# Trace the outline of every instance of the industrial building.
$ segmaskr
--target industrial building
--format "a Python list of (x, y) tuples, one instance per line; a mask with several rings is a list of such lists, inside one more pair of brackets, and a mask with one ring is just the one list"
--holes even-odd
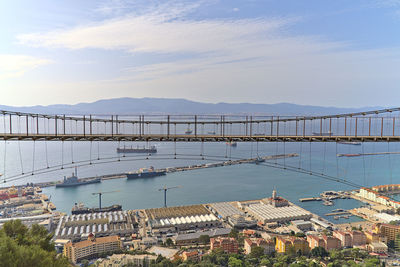
[(295, 227), (301, 231), (307, 231), (312, 230), (312, 223), (309, 221), (300, 220), (296, 220), (291, 222)]
[(233, 215), (228, 217), (228, 223), (233, 227), (238, 229), (242, 229), (255, 228), (257, 225), (257, 221), (248, 216), (248, 217), (243, 216), (239, 215)]
[(372, 216), (378, 219), (380, 221), (384, 223), (389, 223), (394, 222), (398, 223), (400, 220), (400, 216), (396, 215), (392, 215), (385, 213), (376, 213)]
[(238, 215), (243, 216), (246, 214), (238, 208), (233, 204), (229, 202), (220, 202), (218, 203), (213, 203), (207, 206), (211, 211), (219, 217), (225, 219), (234, 215)]
[(68, 239), (76, 241), (84, 239), (91, 233), (95, 233), (98, 236), (107, 236), (112, 235), (129, 236), (139, 230), (134, 226), (137, 224), (135, 216), (127, 211), (115, 211), (113, 212), (106, 212), (83, 214), (73, 215), (69, 215), (61, 217), (55, 231), (55, 237), (61, 239)]
[(228, 228), (219, 228), (215, 229), (206, 231), (199, 231), (194, 233), (180, 234), (177, 235), (172, 237), (172, 239), (176, 245), (180, 246), (185, 245), (189, 245), (199, 243), (199, 239), (201, 235), (206, 235), (210, 237), (211, 238), (213, 237), (228, 236), (232, 229)]
[(145, 211), (148, 219), (148, 226), (152, 229), (153, 233), (162, 233), (175, 232), (184, 230), (195, 229), (200, 229), (214, 227), (218, 227), (222, 224), (215, 215), (214, 215), (202, 205), (194, 205), (190, 206), (185, 206), (153, 209), (149, 209)]
[(312, 217), (311, 213), (297, 206), (292, 205), (290, 206), (276, 207), (272, 205), (259, 202), (260, 203), (248, 205), (245, 209), (247, 211), (252, 215), (259, 221), (264, 223), (277, 222), (287, 222), (295, 220), (308, 220)]
[(286, 199), (278, 196), (276, 190), (273, 190), (271, 197), (260, 200), (241, 202), (240, 206), (257, 220), (262, 223), (281, 222), (281, 223), (296, 220), (308, 220), (312, 217), (311, 213), (299, 207), (289, 203)]
[[(220, 202), (218, 203), (214, 203), (207, 205), (207, 208), (213, 212), (217, 217), (222, 219), (229, 223), (233, 227), (240, 229), (248, 228), (252, 228), (256, 227), (257, 222), (250, 217), (245, 214), (242, 210), (238, 208), (238, 206), (231, 202)], [(239, 205), (241, 204), (238, 202), (236, 203)]]

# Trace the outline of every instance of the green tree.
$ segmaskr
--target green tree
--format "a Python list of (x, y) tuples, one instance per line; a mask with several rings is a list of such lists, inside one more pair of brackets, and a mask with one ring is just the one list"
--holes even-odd
[(43, 226), (34, 225), (30, 230), (19, 220), (13, 220), (5, 223), (0, 230), (0, 267), (7, 266), (7, 267), (50, 266), (58, 267), (69, 266), (68, 260), (63, 257), (58, 257), (55, 250), (54, 245), (51, 241), (51, 236)]
[(339, 250), (331, 250), (329, 254), (330, 254), (331, 259), (335, 261), (336, 260), (343, 260), (344, 258), (343, 252)]
[(328, 256), (328, 252), (326, 251), (324, 247), (316, 247), (311, 250), (311, 255), (315, 257), (324, 257)]
[(263, 259), (260, 261), (260, 265), (262, 266), (266, 266), (268, 267), (272, 266), (272, 261), (269, 259)]
[(394, 241), (394, 247), (396, 251), (400, 251), (400, 234), (397, 234)]
[(232, 237), (236, 239), (238, 238), (239, 233), (237, 229), (233, 228), (229, 234), (229, 237)]
[(264, 248), (259, 246), (255, 247), (254, 246), (251, 250), (251, 254), (250, 252), (249, 257), (254, 258), (261, 258), (264, 254)]
[(88, 267), (89, 265), (89, 261), (86, 259), (81, 262), (81, 263), (83, 267)]
[(229, 256), (228, 265), (230, 267), (242, 267), (243, 265), (243, 264), (242, 260), (236, 258), (231, 256), (230, 258)]
[(310, 261), (308, 265), (310, 267), (320, 267), (321, 265), (314, 261)]
[(362, 254), (359, 248), (355, 248), (351, 249), (351, 257), (355, 260), (356, 260), (362, 257)]
[(368, 267), (379, 266), (380, 264), (380, 260), (376, 258), (369, 258), (371, 259), (366, 259), (364, 262), (366, 267)]
[(167, 238), (165, 243), (167, 247), (168, 246), (172, 246), (174, 244), (171, 238)]

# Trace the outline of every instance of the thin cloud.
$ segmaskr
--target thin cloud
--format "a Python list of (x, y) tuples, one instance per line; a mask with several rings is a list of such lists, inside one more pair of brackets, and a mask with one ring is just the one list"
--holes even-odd
[(223, 52), (231, 50), (239, 46), (246, 46), (252, 42), (258, 42), (276, 38), (276, 31), (289, 23), (291, 19), (261, 19), (221, 20), (203, 20), (199, 21), (174, 19), (179, 10), (172, 11), (172, 13), (164, 14), (152, 14), (135, 17), (126, 17), (118, 19), (109, 20), (95, 25), (83, 26), (72, 29), (46, 33), (23, 34), (17, 37), (20, 43), (36, 47), (55, 47), (73, 49), (93, 48), (126, 50), (133, 53), (141, 52), (170, 53), (178, 53), (189, 52), (193, 53), (216, 52)]
[(0, 54), (0, 79), (13, 78), (20, 77), (26, 72), (44, 65), (50, 64), (51, 62), (50, 60), (23, 55), (7, 54)]

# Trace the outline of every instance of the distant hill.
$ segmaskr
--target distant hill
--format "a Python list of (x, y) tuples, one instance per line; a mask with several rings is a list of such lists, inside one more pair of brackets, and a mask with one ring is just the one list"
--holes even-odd
[(381, 109), (385, 107), (346, 108), (328, 107), (305, 105), (300, 105), (288, 103), (268, 104), (234, 103), (215, 103), (217, 104), (197, 102), (184, 99), (148, 98), (116, 98), (101, 100), (90, 103), (81, 103), (73, 105), (55, 104), (57, 105), (17, 107), (0, 105), (0, 109), (5, 110), (34, 113), (51, 114), (141, 114), (222, 114), (247, 114), (280, 115), (321, 115), (347, 113), (370, 110)]

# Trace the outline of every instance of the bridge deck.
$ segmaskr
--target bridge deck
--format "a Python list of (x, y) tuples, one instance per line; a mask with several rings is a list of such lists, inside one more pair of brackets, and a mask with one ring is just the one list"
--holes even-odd
[(245, 142), (337, 142), (341, 141), (374, 142), (400, 142), (400, 136), (326, 136), (322, 136), (306, 135), (302, 136), (288, 135), (258, 135), (254, 136), (246, 135), (194, 135), (180, 134), (182, 135), (150, 134), (143, 135), (137, 134), (83, 134), (17, 134), (4, 134), (0, 135), (0, 140), (41, 141), (47, 140), (48, 141), (158, 141), (173, 142), (177, 141), (182, 142), (226, 142), (230, 141)]

